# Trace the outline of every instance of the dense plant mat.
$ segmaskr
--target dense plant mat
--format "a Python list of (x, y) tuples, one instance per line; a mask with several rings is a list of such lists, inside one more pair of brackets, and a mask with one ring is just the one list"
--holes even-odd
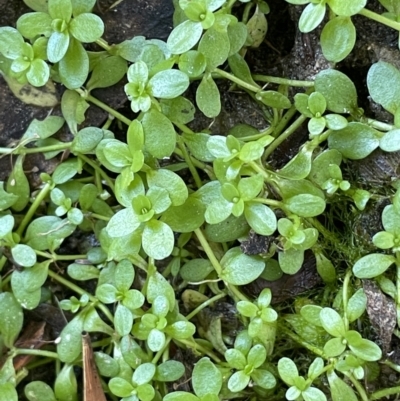
[[(4, 81), (0, 96), (14, 94), (13, 104), (24, 105), (25, 115), (17, 124), (1, 124), (0, 241), (0, 401), (104, 401), (187, 401), (250, 400), (361, 401), (398, 398), (400, 365), (400, 188), (398, 171), (400, 144), (400, 79), (398, 47), (400, 0), (331, 0), (227, 0), (173, 0), (165, 10), (174, 7), (172, 32), (149, 30), (165, 17), (156, 1), (137, 5), (151, 11), (140, 32), (117, 16), (138, 12), (128, 0), (112, 2), (89, 0), (25, 0), (14, 19), (0, 27), (0, 71)], [(1, 118), (6, 122), (16, 109), (5, 104)]]

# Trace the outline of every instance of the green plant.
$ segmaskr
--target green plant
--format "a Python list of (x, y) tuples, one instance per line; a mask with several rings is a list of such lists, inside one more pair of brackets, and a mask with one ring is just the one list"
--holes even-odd
[[(15, 371), (13, 361), (19, 355), (37, 356), (37, 363), (55, 366), (55, 383), (24, 382), (27, 400), (76, 401), (79, 393), (75, 367), (81, 365), (82, 331), (96, 333), (95, 360), (108, 398), (127, 401), (250, 399), (323, 401), (329, 398), (368, 401), (400, 393), (400, 387), (379, 382), (372, 391), (363, 382), (383, 363), (398, 373), (400, 367), (388, 358), (374, 342), (368, 318), (368, 296), (359, 279), (374, 278), (398, 311), (400, 307), (399, 255), (400, 191), (397, 180), (383, 190), (361, 185), (346, 172), (347, 161), (364, 159), (378, 148), (385, 152), (399, 151), (400, 72), (389, 63), (377, 62), (368, 71), (367, 84), (372, 99), (394, 116), (391, 123), (367, 118), (358, 104), (356, 85), (343, 73), (333, 69), (321, 70), (311, 82), (252, 74), (244, 56), (250, 47), (258, 47), (266, 34), (268, 6), (264, 1), (175, 0), (175, 26), (166, 42), (136, 37), (111, 46), (102, 39), (103, 21), (91, 12), (95, 1), (64, 0), (25, 1), (35, 11), (19, 17), (16, 27), (0, 27), (0, 69), (10, 85), (21, 82), (40, 87), (51, 79), (66, 86), (61, 102), (62, 117), (49, 116), (42, 121), (33, 120), (16, 146), (0, 148), (0, 153), (11, 158), (13, 166), (7, 182), (0, 182), (0, 344), (8, 349), (0, 374), (0, 401), (16, 401), (27, 369)], [(322, 21), (328, 4), (332, 17), (322, 32), (322, 45), (327, 58), (336, 62), (349, 55), (355, 35), (350, 17), (358, 13), (371, 17), (364, 1), (291, 1), (295, 4), (307, 4), (300, 20), (300, 29), (308, 33)], [(269, 126), (261, 131), (244, 124), (215, 136), (207, 128), (195, 133), (190, 127), (197, 109), (210, 119), (219, 115), (221, 108), (219, 81), (227, 80), (255, 101)], [(18, 342), (25, 320), (24, 310), (35, 310), (41, 303), (56, 303), (48, 282), (55, 281), (66, 291), (58, 306), (72, 315), (58, 337), (47, 349), (22, 348)], [(285, 305), (271, 305), (275, 291), (265, 287), (251, 300), (242, 287), (259, 279), (298, 274), (309, 254), (313, 255), (324, 286), (305, 299), (299, 296)], [(392, 202), (382, 212), (383, 231), (374, 232), (372, 242), (379, 250), (372, 253), (354, 245), (351, 217), (382, 197)], [(51, 159), (64, 152), (52, 175), (41, 173), (42, 186), (32, 189), (23, 167), (28, 154), (41, 153)], [(124, 88), (133, 113), (133, 120), (95, 98), (91, 91), (116, 84), (126, 76)], [(269, 161), (278, 147), (305, 125), (309, 136), (292, 159), (278, 169)], [(102, 127), (80, 126), (91, 103), (103, 109), (123, 127), (127, 141), (115, 137), (111, 117)], [(78, 232), (97, 238), (82, 254), (70, 254), (61, 247)], [(181, 351), (195, 357), (193, 372), (189, 372), (193, 392), (172, 390), (185, 375), (184, 358), (177, 360)], [(255, 237), (267, 241), (261, 250), (246, 252), (245, 239)], [(53, 137), (66, 122), (74, 140), (68, 143)], [(332, 30), (347, 37), (342, 46), (330, 43)], [(218, 308), (225, 308), (235, 328), (229, 331)], [(194, 99), (185, 98), (188, 87), (198, 80)], [(82, 43), (94, 42), (104, 50), (88, 52)], [(398, 15), (394, 2), (382, 2), (394, 18)], [(373, 16), (377, 20), (386, 24), (389, 18)], [(270, 83), (268, 90), (257, 82)]]

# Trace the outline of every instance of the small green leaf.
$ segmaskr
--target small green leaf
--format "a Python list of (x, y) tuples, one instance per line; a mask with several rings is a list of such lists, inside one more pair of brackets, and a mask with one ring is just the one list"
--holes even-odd
[(392, 152), (399, 151), (400, 149), (400, 129), (393, 129), (395, 130), (388, 131), (380, 140), (379, 146), (383, 151), (388, 152)]
[(128, 235), (132, 233), (140, 226), (140, 222), (138, 220), (131, 207), (121, 210), (114, 215), (110, 220), (107, 225), (107, 231), (110, 237), (120, 237)]
[(36, 262), (37, 258), (36, 259), (36, 254), (35, 252), (30, 246), (22, 244), (17, 244), (17, 245), (11, 248), (11, 252), (14, 259), (16, 263), (20, 265), (25, 267), (29, 267), (33, 266)]
[(56, 401), (56, 399), (52, 388), (47, 384), (41, 381), (32, 381), (26, 385), (24, 391), (25, 395), (29, 401)]
[(339, 71), (331, 69), (327, 69), (318, 73), (315, 79), (315, 90), (321, 93), (327, 101), (327, 109), (336, 113), (350, 113), (357, 110), (357, 92), (354, 83), (344, 74)]
[(345, 16), (349, 17), (356, 14), (361, 10), (364, 8), (367, 3), (367, 0), (354, 0), (350, 2), (346, 0), (329, 0), (328, 3), (330, 7), (334, 13), (340, 16)]
[(48, 42), (47, 49), (47, 56), (48, 60), (52, 63), (56, 63), (63, 59), (67, 52), (68, 48), (70, 44), (70, 37), (67, 31), (60, 32), (55, 31), (51, 35)]
[(82, 86), (86, 80), (89, 72), (89, 59), (86, 51), (81, 43), (71, 36), (68, 49), (64, 57), (59, 61), (59, 73), (62, 83), (69, 89), (76, 89)]
[(329, 21), (324, 27), (321, 33), (321, 47), (324, 55), (327, 60), (333, 62), (340, 62), (349, 55), (355, 45), (356, 37), (356, 30), (350, 18), (342, 16), (337, 16)]
[(269, 370), (263, 369), (255, 369), (251, 375), (251, 379), (253, 380), (255, 384), (265, 389), (271, 389), (275, 387), (276, 385), (276, 380), (273, 374), (268, 371)]
[(328, 143), (330, 148), (339, 150), (344, 157), (354, 160), (363, 159), (374, 151), (380, 144), (380, 136), (378, 131), (364, 124), (357, 122), (351, 122), (343, 129), (335, 131), (329, 136)]
[(306, 6), (301, 15), (299, 22), (299, 28), (302, 33), (307, 33), (315, 29), (322, 21), (325, 15), (326, 9), (325, 4), (321, 3), (311, 3)]
[(285, 200), (285, 205), (291, 212), (296, 214), (302, 217), (313, 217), (318, 215), (322, 213), (325, 209), (326, 205), (324, 200), (317, 196), (309, 194), (303, 194), (301, 195), (297, 195)]
[(18, 212), (22, 211), (27, 205), (29, 201), (30, 193), (30, 188), (28, 180), (24, 172), (23, 165), (24, 157), (23, 155), (19, 155), (16, 160), (14, 166), (8, 179), (6, 189), (9, 194), (13, 194), (18, 196), (18, 200), (12, 205), (12, 209)]
[(175, 149), (176, 141), (176, 133), (172, 124), (168, 118), (158, 111), (152, 109), (144, 115), (142, 123), (145, 139), (145, 146), (148, 152), (153, 156), (160, 159), (170, 156)]
[(243, 254), (239, 247), (235, 247), (228, 250), (228, 251), (223, 257), (220, 262), (222, 267), (221, 278), (231, 284), (236, 285), (245, 285), (255, 280), (261, 274), (264, 269), (265, 265), (264, 261), (260, 258)]
[(186, 52), (195, 46), (199, 40), (202, 34), (203, 30), (201, 22), (187, 20), (182, 23), (174, 28), (170, 34), (167, 41), (168, 48), (172, 54), (182, 54)]
[(154, 219), (146, 223), (143, 233), (142, 239), (142, 243), (144, 251), (151, 257), (157, 260), (163, 259), (169, 256), (172, 252), (174, 244), (174, 236), (173, 232), (170, 227), (166, 224), (160, 221)]
[(361, 288), (355, 292), (351, 297), (348, 302), (347, 309), (347, 316), (350, 323), (351, 323), (357, 319), (362, 316), (366, 309), (367, 302), (367, 298), (362, 288)]
[(43, 35), (49, 37), (52, 32), (51, 24), (53, 20), (47, 12), (34, 12), (32, 13), (26, 13), (21, 16), (17, 21), (16, 25), (17, 29), (24, 37), (28, 39), (32, 39), (38, 36)]
[(227, 33), (219, 31), (213, 28), (209, 28), (203, 35), (201, 39), (199, 44), (198, 49), (206, 58), (207, 66), (208, 71), (211, 71), (226, 61), (228, 57), (230, 48), (229, 39)]
[(197, 77), (202, 74), (205, 70), (206, 66), (206, 59), (203, 54), (196, 50), (190, 50), (180, 56), (178, 65), (180, 70), (186, 74), (191, 78)]
[(231, 367), (235, 369), (244, 369), (247, 363), (245, 355), (242, 352), (235, 348), (231, 348), (226, 351), (224, 355), (227, 362), (230, 366)]
[(282, 271), (287, 274), (291, 274), (291, 275), (295, 274), (299, 271), (303, 264), (304, 260), (304, 251), (295, 249), (293, 247), (282, 252), (279, 252), (278, 255), (279, 264)]
[(353, 272), (356, 277), (361, 278), (373, 278), (378, 276), (383, 273), (395, 262), (395, 258), (391, 255), (379, 254), (371, 254), (363, 257), (356, 262), (353, 267)]
[(150, 89), (152, 96), (165, 99), (171, 99), (175, 98), (185, 92), (189, 85), (189, 81), (188, 76), (184, 73), (180, 71), (175, 69), (171, 69), (158, 72), (151, 78), (148, 84), (148, 88)]
[(117, 332), (120, 336), (124, 336), (129, 334), (132, 328), (133, 324), (133, 316), (130, 310), (126, 307), (120, 304), (119, 304), (116, 309), (114, 318), (114, 322), (115, 328)]
[(156, 372), (154, 376), (154, 380), (164, 382), (173, 382), (178, 380), (182, 377), (185, 372), (185, 367), (182, 362), (176, 361), (171, 359), (157, 365)]
[(190, 393), (181, 391), (175, 391), (170, 393), (168, 393), (165, 397), (164, 395), (163, 401), (199, 401), (198, 397)]
[(5, 382), (0, 384), (0, 401), (18, 401), (19, 397), (17, 392), (13, 384), (9, 382)]
[(20, 332), (22, 328), (23, 322), (23, 316), (22, 309), (20, 305), (17, 301), (12, 293), (8, 292), (0, 293), (0, 332), (5, 345), (8, 348), (14, 348), (14, 343)]
[(342, 318), (334, 309), (326, 307), (322, 309), (320, 313), (320, 317), (321, 323), (324, 329), (330, 334), (335, 337), (343, 337), (346, 333), (344, 323)]
[(272, 235), (275, 231), (277, 227), (277, 222), (275, 213), (267, 206), (259, 203), (252, 202), (248, 202), (245, 206), (244, 213), (247, 221), (253, 230), (258, 234), (267, 236)]
[(326, 357), (330, 358), (332, 357), (336, 357), (340, 355), (344, 352), (346, 348), (346, 343), (345, 345), (342, 338), (336, 338), (336, 337), (331, 339), (326, 342), (323, 349), (326, 356)]
[(104, 136), (104, 132), (102, 129), (95, 127), (85, 127), (76, 134), (71, 146), (71, 151), (75, 153), (82, 153), (84, 154), (93, 152), (98, 144), (102, 140)]
[(251, 377), (242, 370), (236, 372), (229, 378), (227, 386), (230, 391), (236, 393), (234, 392), (239, 392), (245, 389), (249, 383)]
[(350, 386), (337, 376), (335, 372), (332, 370), (327, 372), (327, 376), (329, 384), (331, 394), (332, 398), (332, 401), (340, 401), (344, 400), (349, 401), (357, 401), (358, 399), (353, 390)]
[(182, 124), (186, 124), (190, 122), (194, 119), (195, 108), (192, 102), (182, 96), (178, 96), (177, 98), (171, 99), (164, 99), (160, 101), (161, 109), (162, 111), (172, 122)]
[(295, 379), (299, 376), (297, 367), (296, 366), (294, 362), (290, 359), (286, 357), (282, 357), (278, 362), (278, 371), (281, 378), (287, 385), (292, 386), (294, 385), (295, 381)]
[(191, 282), (196, 282), (204, 280), (214, 269), (212, 265), (208, 259), (191, 259), (182, 266), (179, 273), (184, 280)]
[[(0, 181), (0, 212), (9, 208), (18, 201), (18, 196), (7, 192), (4, 189), (4, 182)], [(5, 230), (6, 229), (2, 227), (1, 229), (0, 227), (0, 236), (1, 238), (3, 234)], [(5, 217), (5, 216), (1, 217), (0, 218), (1, 219)], [(1, 223), (0, 226), (1, 228)]]
[(61, 361), (67, 363), (72, 363), (80, 355), (82, 347), (81, 343), (83, 343), (81, 339), (83, 327), (83, 320), (79, 314), (65, 326), (62, 331), (60, 335), (60, 341), (57, 345), (57, 352)]
[(202, 79), (197, 89), (196, 94), (196, 101), (197, 105), (204, 115), (211, 118), (218, 116), (221, 110), (221, 106), (220, 95), (219, 90), (212, 77), (211, 74), (206, 74)]
[(287, 96), (284, 95), (276, 91), (268, 90), (270, 91), (261, 91), (256, 94), (256, 99), (260, 101), (264, 104), (270, 107), (278, 109), (287, 109), (291, 107), (291, 103)]
[(91, 74), (90, 78), (86, 85), (87, 90), (90, 91), (97, 88), (104, 88), (112, 86), (119, 82), (123, 78), (127, 71), (127, 63), (122, 57), (118, 56), (110, 56), (101, 60), (101, 62), (97, 63)]
[(104, 32), (104, 25), (102, 19), (98, 16), (94, 14), (90, 13), (82, 13), (73, 18), (69, 26), (69, 31), (79, 42), (88, 43), (94, 42), (102, 36)]

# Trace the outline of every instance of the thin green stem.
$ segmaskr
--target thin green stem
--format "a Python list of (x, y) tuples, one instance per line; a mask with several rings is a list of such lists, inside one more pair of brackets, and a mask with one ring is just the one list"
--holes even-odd
[(89, 217), (95, 218), (99, 220), (107, 221), (107, 223), (110, 219), (110, 217), (105, 216), (97, 214), (98, 213), (93, 213), (89, 212), (86, 214), (86, 218), (87, 217), (91, 218)]
[(199, 227), (198, 229), (194, 230), (195, 233), (199, 241), (203, 248), (203, 249), (217, 273), (218, 277), (220, 277), (222, 272), (222, 268), (219, 262), (211, 248), (202, 231)]
[(130, 125), (132, 121), (106, 104), (89, 94), (86, 94), (84, 91), (80, 90), (75, 90), (79, 92), (84, 98), (84, 99), (94, 104), (100, 108), (106, 111), (113, 116), (122, 122), (129, 126)]
[(21, 147), (11, 148), (6, 148), (0, 147), (0, 154), (26, 154), (43, 153), (57, 151), (61, 151), (70, 148), (72, 142), (66, 142), (59, 144), (55, 145), (38, 147), (30, 148)]
[(59, 359), (59, 356), (57, 352), (45, 351), (47, 350), (34, 349), (16, 348), (12, 351), (12, 355), (16, 356), (19, 355), (29, 355), (46, 357), (54, 359)]
[(50, 183), (46, 183), (42, 189), (40, 191), (21, 222), (16, 232), (20, 237), (21, 237), (25, 229), (30, 222), (41, 203), (48, 194), (49, 193), (51, 188), (51, 184)]
[(389, 360), (386, 360), (382, 362), (384, 364), (388, 366), (392, 369), (399, 373), (400, 373), (400, 365), (396, 364)]
[(201, 179), (194, 165), (193, 164), (189, 154), (187, 151), (185, 144), (184, 144), (179, 139), (177, 144), (181, 151), (184, 159), (185, 160), (190, 171), (196, 184), (197, 188), (201, 188), (203, 184)]
[[(1, 255), (0, 262), (0, 272), (1, 272), (4, 266), (7, 261), (7, 257), (3, 255), (2, 257)], [(2, 285), (3, 287), (4, 281), (3, 279)]]
[(343, 290), (343, 298), (342, 298), (344, 314), (344, 323), (346, 330), (349, 330), (349, 322), (347, 314), (348, 298), (348, 294), (350, 279), (352, 275), (352, 273), (350, 269), (346, 272), (346, 274), (343, 283), (342, 292)]
[(109, 52), (111, 49), (111, 47), (104, 39), (100, 38), (96, 40), (96, 44), (97, 44), (105, 50)]
[(200, 344), (195, 341), (185, 340), (181, 339), (176, 341), (183, 344), (187, 346), (189, 348), (193, 348), (197, 351), (201, 351), (204, 355), (208, 355), (211, 358), (218, 364), (222, 362), (221, 360), (215, 353), (208, 349), (204, 347)]
[(352, 373), (344, 372), (343, 374), (347, 377), (348, 377), (351, 382), (354, 386), (358, 392), (362, 400), (363, 401), (369, 401), (369, 398), (364, 388), (361, 384), (354, 376)]
[(260, 86), (255, 86), (244, 81), (231, 74), (220, 69), (216, 68), (214, 71), (221, 77), (225, 78), (237, 84), (242, 87), (247, 89), (253, 92), (258, 92), (262, 89), (261, 88)]
[(105, 314), (110, 321), (110, 322), (114, 322), (114, 318), (110, 310), (95, 297), (92, 295), (88, 293), (80, 287), (66, 279), (62, 277), (53, 271), (49, 269), (48, 272), (49, 277), (53, 278), (55, 280), (80, 295), (88, 294), (89, 300)]
[(383, 131), (389, 131), (395, 128), (395, 126), (391, 124), (386, 123), (372, 119), (368, 118), (367, 118), (360, 120), (363, 122), (364, 122), (374, 128)]
[(264, 75), (256, 74), (252, 75), (252, 76), (255, 81), (267, 82), (268, 83), (281, 84), (296, 87), (314, 87), (314, 81), (306, 81), (296, 80), (278, 77)]
[(382, 398), (387, 397), (391, 395), (396, 395), (400, 394), (400, 386), (396, 386), (398, 387), (394, 387), (388, 388), (374, 392), (370, 397), (370, 400), (377, 400)]
[(79, 158), (80, 158), (92, 167), (95, 171), (99, 173), (100, 175), (108, 185), (113, 192), (114, 192), (114, 184), (112, 180), (101, 168), (96, 162), (85, 155), (81, 154), (79, 154)]
[(191, 320), (194, 316), (202, 310), (218, 300), (226, 296), (226, 294), (222, 293), (217, 295), (216, 295), (213, 297), (204, 302), (197, 307), (191, 312), (186, 316), (186, 318), (187, 320)]
[(398, 31), (400, 31), (400, 23), (393, 20), (387, 18), (382, 15), (376, 13), (365, 8), (362, 9), (362, 10), (357, 13), (377, 22), (390, 27)]
[(301, 337), (294, 333), (283, 325), (279, 324), (278, 327), (278, 332), (282, 333), (288, 336), (294, 340), (296, 342), (320, 357), (324, 356), (323, 350), (304, 341)]
[(86, 254), (70, 255), (63, 255), (51, 254), (46, 252), (35, 250), (35, 253), (39, 256), (46, 257), (44, 258), (50, 259), (53, 261), (67, 261), (79, 259), (84, 259), (88, 256)]
[(263, 176), (265, 181), (270, 183), (272, 175), (264, 169), (258, 164), (254, 161), (251, 161), (249, 164), (253, 169), (255, 171)]
[(278, 208), (282, 208), (284, 207), (283, 203), (279, 201), (266, 198), (255, 198), (250, 201), (264, 204)]
[(263, 158), (265, 160), (278, 148), (280, 144), (281, 144), (291, 135), (305, 122), (307, 118), (303, 115), (301, 115), (278, 137), (267, 147), (264, 153)]

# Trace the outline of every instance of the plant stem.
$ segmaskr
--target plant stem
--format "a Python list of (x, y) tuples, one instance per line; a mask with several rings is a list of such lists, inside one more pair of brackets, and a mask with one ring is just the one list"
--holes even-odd
[(195, 341), (192, 341), (180, 339), (181, 340), (177, 340), (178, 342), (183, 344), (187, 346), (189, 348), (193, 348), (197, 351), (201, 351), (204, 355), (208, 355), (211, 358), (218, 364), (222, 362), (221, 360), (215, 353), (199, 344)]
[(261, 88), (260, 86), (255, 86), (244, 81), (231, 74), (224, 71), (220, 69), (216, 68), (214, 71), (219, 75), (233, 82), (234, 82), (240, 86), (249, 90), (253, 92), (258, 92), (262, 89)]
[(314, 82), (312, 81), (308, 81), (294, 80), (285, 78), (269, 76), (265, 75), (254, 74), (252, 76), (255, 81), (258, 81), (270, 83), (281, 84), (296, 87), (314, 87)]
[(57, 151), (61, 151), (67, 149), (71, 146), (72, 142), (66, 142), (59, 144), (55, 145), (38, 147), (30, 148), (21, 147), (11, 148), (0, 148), (0, 154), (26, 154), (43, 153)]
[(398, 31), (400, 31), (400, 23), (387, 18), (381, 15), (369, 10), (365, 8), (362, 9), (362, 10), (357, 13), (370, 19), (390, 27)]
[(80, 287), (66, 279), (62, 277), (53, 271), (49, 269), (48, 272), (49, 277), (53, 278), (55, 280), (80, 295), (87, 294), (91, 302), (103, 312), (112, 323), (114, 319), (114, 318), (112, 314), (108, 308), (95, 297), (92, 295), (88, 293)]
[(347, 314), (348, 298), (348, 292), (350, 279), (352, 275), (352, 273), (350, 269), (346, 272), (346, 274), (343, 283), (342, 291), (343, 295), (342, 302), (343, 302), (344, 320), (344, 324), (347, 332), (348, 329), (349, 331), (349, 322)]
[(106, 104), (89, 94), (87, 94), (83, 91), (79, 89), (75, 90), (86, 100), (94, 104), (100, 108), (106, 111), (113, 116), (122, 122), (129, 126), (130, 125), (132, 121), (124, 116), (120, 113)]
[[(367, 118), (365, 118), (365, 123), (376, 129), (383, 131), (389, 131), (395, 128), (395, 126), (390, 124), (379, 121), (373, 119)], [(361, 121), (364, 122), (364, 120)]]
[(59, 359), (59, 356), (57, 352), (53, 352), (44, 350), (35, 349), (15, 348), (12, 353), (14, 356), (21, 355), (26, 355), (41, 356), (55, 359)]
[(81, 154), (79, 154), (79, 158), (80, 158), (92, 167), (95, 171), (99, 173), (100, 175), (108, 185), (113, 192), (114, 192), (114, 184), (112, 180), (101, 168), (97, 163), (85, 155)]
[(263, 158), (265, 160), (274, 152), (279, 145), (283, 142), (291, 135), (305, 122), (307, 118), (303, 115), (301, 115), (278, 137), (267, 147), (264, 153)]
[(309, 350), (315, 354), (321, 357), (323, 357), (323, 350), (308, 343), (304, 341), (301, 337), (294, 333), (283, 325), (279, 323), (278, 328), (278, 332), (282, 333), (288, 336), (294, 340), (296, 342)]
[(97, 44), (105, 50), (109, 52), (111, 49), (111, 47), (104, 39), (100, 38), (96, 40), (96, 44)]
[(204, 308), (207, 307), (218, 300), (226, 296), (226, 294), (222, 293), (217, 295), (216, 295), (213, 297), (204, 302), (197, 307), (190, 313), (186, 316), (186, 319), (189, 320), (191, 319)]
[(349, 379), (352, 383), (358, 392), (362, 400), (363, 401), (369, 401), (369, 398), (365, 390), (358, 380), (355, 378), (353, 374), (347, 372), (343, 372), (344, 375), (349, 378)]
[(370, 396), (370, 400), (377, 400), (382, 398), (387, 397), (390, 395), (396, 395), (400, 394), (400, 386), (396, 386), (398, 387), (394, 387), (381, 390), (375, 392)]
[(189, 154), (187, 151), (185, 144), (180, 140), (179, 141), (178, 139), (177, 144), (181, 151), (184, 159), (185, 160), (190, 171), (197, 187), (198, 188), (202, 187), (202, 182), (200, 177), (194, 165), (193, 164)]
[(40, 191), (21, 222), (16, 232), (20, 237), (21, 237), (25, 229), (33, 217), (36, 211), (40, 205), (41, 203), (48, 194), (49, 193), (51, 188), (51, 184), (50, 183), (46, 183), (42, 189)]
[(203, 248), (203, 249), (217, 273), (218, 277), (220, 277), (222, 272), (222, 268), (219, 262), (207, 241), (201, 229), (199, 228), (198, 228), (194, 231), (199, 241)]

